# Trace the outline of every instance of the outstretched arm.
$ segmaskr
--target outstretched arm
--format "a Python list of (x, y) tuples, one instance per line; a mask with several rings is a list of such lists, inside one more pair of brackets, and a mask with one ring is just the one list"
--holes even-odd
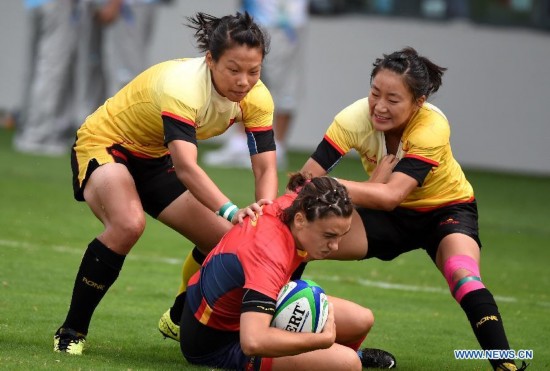
[(327, 171), (315, 160), (310, 157), (303, 166), (301, 170), (302, 173), (307, 174), (309, 173), (313, 177), (323, 176), (327, 174)]
[(195, 144), (184, 140), (172, 140), (168, 145), (177, 176), (180, 180), (197, 199), (200, 202), (211, 210), (215, 212), (219, 210), (221, 206), (228, 202), (229, 198), (222, 193), (222, 192), (201, 167), (197, 164), (197, 148)]
[[(354, 204), (362, 207), (386, 210), (391, 210), (398, 206), (418, 185), (418, 181), (412, 177), (401, 172), (391, 172), (397, 161), (395, 157), (387, 156), (381, 161), (380, 168), (368, 181), (360, 182), (341, 179), (338, 179), (348, 190)], [(309, 158), (300, 171), (310, 173), (314, 176), (320, 176), (328, 174), (326, 171), (315, 159)]]
[(277, 197), (278, 189), (278, 183), (276, 159), (276, 151), (267, 151), (251, 156), (252, 169), (254, 174), (255, 182), (255, 192), (256, 200), (265, 199), (273, 200)]
[(391, 174), (387, 183), (379, 183), (367, 181), (363, 182), (359, 182), (339, 179), (342, 184), (346, 186), (354, 204), (367, 208), (387, 210), (392, 210), (402, 203), (405, 199), (418, 185), (417, 180), (401, 172), (395, 172)]

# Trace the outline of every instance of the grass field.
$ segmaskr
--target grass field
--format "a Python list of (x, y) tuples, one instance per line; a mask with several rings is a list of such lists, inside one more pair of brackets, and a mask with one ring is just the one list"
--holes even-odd
[[(11, 133), (0, 129), (0, 368), (19, 370), (39, 369), (126, 370), (162, 369), (194, 369), (183, 360), (176, 342), (163, 340), (156, 327), (159, 316), (168, 308), (178, 287), (181, 262), (191, 247), (190, 243), (156, 221), (149, 219), (146, 231), (129, 256), (118, 280), (97, 309), (91, 324), (85, 356), (78, 357), (52, 353), (52, 335), (63, 320), (69, 303), (74, 277), (85, 247), (102, 228), (84, 203), (77, 203), (72, 197), (69, 158), (47, 158), (14, 153), (11, 148)], [(353, 300), (372, 309), (376, 317), (376, 324), (364, 345), (386, 349), (397, 355), (399, 370), (490, 370), (489, 363), (483, 360), (454, 360), (453, 349), (477, 349), (478, 345), (463, 312), (450, 296), (444, 280), (423, 252), (415, 250), (391, 262), (370, 261), (354, 262), (314, 262), (309, 265), (304, 276), (316, 280), (330, 294)], [(550, 260), (550, 177), (532, 177), (469, 171), (467, 175), (475, 188), (480, 210), (481, 237), (484, 244), (482, 259), (482, 274), (486, 285), (496, 296), (512, 348), (534, 350), (530, 370), (550, 370), (550, 274), (548, 268)], [(253, 200), (252, 176), (250, 171), (207, 168), (208, 172), (234, 202), (243, 205)], [(351, 158), (341, 162), (334, 176), (361, 179), (362, 173), (358, 160)], [(292, 153), (290, 169), (298, 169), (308, 156), (303, 153)], [(280, 173), (280, 188), (286, 183), (285, 173)]]

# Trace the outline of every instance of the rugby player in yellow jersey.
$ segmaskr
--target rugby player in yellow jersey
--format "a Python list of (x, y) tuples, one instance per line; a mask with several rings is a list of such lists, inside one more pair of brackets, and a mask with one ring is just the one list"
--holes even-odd
[[(104, 224), (104, 229), (89, 245), (85, 252), (75, 280), (70, 307), (65, 320), (54, 336), (54, 351), (81, 355), (94, 310), (118, 276), (126, 256), (143, 233), (145, 226), (145, 212), (178, 232), (208, 252), (231, 226), (248, 214), (253, 218), (265, 199), (275, 199), (277, 195), (277, 180), (275, 146), (272, 124), (274, 107), (270, 93), (260, 79), (262, 62), (269, 48), (269, 39), (246, 12), (219, 18), (198, 12), (188, 25), (194, 30), (199, 48), (205, 57), (167, 61), (147, 69), (91, 114), (78, 131), (72, 153), (72, 164), (75, 199), (86, 202), (94, 214)], [(236, 122), (242, 124), (247, 134), (255, 183), (257, 203), (241, 210), (230, 201), (197, 163), (197, 141), (221, 134)]]
[[(450, 143), (450, 128), (446, 117), (437, 107), (426, 102), (429, 96), (438, 90), (445, 70), (411, 48), (406, 48), (376, 59), (371, 75), (371, 88), (368, 97), (357, 101), (337, 114), (318, 147), (301, 170), (316, 176), (324, 175), (332, 170), (346, 153), (353, 149), (357, 151), (370, 180), (363, 182), (339, 180), (346, 186), (357, 209), (354, 213), (351, 230), (341, 241), (339, 250), (330, 257), (339, 260), (377, 258), (390, 261), (403, 253), (420, 248), (425, 250), (447, 281), (451, 292), (466, 314), (479, 343), (484, 350), (504, 350), (510, 348), (495, 300), (481, 280), (479, 264), (481, 243), (478, 234), (478, 214), (473, 190), (452, 153)], [(512, 359), (489, 360), (495, 370), (517, 370)]]

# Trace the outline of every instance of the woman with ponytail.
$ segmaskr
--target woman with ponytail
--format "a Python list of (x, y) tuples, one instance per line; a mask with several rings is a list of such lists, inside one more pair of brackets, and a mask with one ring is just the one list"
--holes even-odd
[[(301, 170), (319, 177), (329, 173), (345, 154), (353, 149), (359, 153), (364, 170), (370, 178), (364, 182), (340, 180), (347, 188), (357, 208), (353, 215), (351, 232), (342, 238), (339, 250), (331, 255), (329, 259), (347, 260), (377, 258), (388, 261), (407, 251), (423, 248), (449, 285), (450, 293), (465, 312), (480, 346), (485, 350), (510, 350), (501, 317), (493, 296), (482, 281), (479, 267), (481, 243), (478, 234), (478, 211), (473, 189), (451, 151), (449, 122), (440, 109), (426, 100), (441, 87), (443, 74), (446, 70), (408, 47), (376, 59), (373, 65), (369, 97), (358, 100), (337, 114), (314, 153)], [(517, 370), (513, 359), (491, 359), (490, 363), (495, 370)]]
[[(262, 199), (274, 199), (278, 194), (275, 146), (272, 124), (274, 107), (270, 93), (260, 79), (262, 63), (269, 49), (269, 38), (246, 12), (219, 18), (200, 12), (189, 20), (189, 27), (193, 29), (202, 57), (172, 60), (155, 65), (144, 71), (90, 115), (78, 130), (71, 156), (75, 199), (86, 202), (95, 216), (103, 223), (104, 229), (87, 247), (76, 276), (69, 310), (65, 319), (54, 335), (54, 351), (78, 355), (82, 353), (93, 313), (107, 291), (117, 278), (127, 255), (143, 233), (147, 214), (163, 223), (197, 244), (193, 257), (200, 260), (232, 226), (246, 215), (255, 216), (254, 212), (261, 213)], [(198, 141), (222, 134), (235, 123), (243, 125), (247, 134), (258, 202), (243, 210), (234, 205), (197, 162)], [(192, 274), (201, 264), (191, 262), (188, 266)]]

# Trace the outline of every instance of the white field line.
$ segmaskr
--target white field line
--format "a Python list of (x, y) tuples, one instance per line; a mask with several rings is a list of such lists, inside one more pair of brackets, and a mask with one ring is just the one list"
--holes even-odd
[[(62, 245), (58, 245), (40, 246), (24, 242), (16, 241), (4, 240), (0, 239), (0, 247), (16, 248), (20, 249), (29, 250), (36, 250), (44, 248), (48, 248), (54, 251), (58, 252), (71, 254), (76, 255), (83, 255), (85, 247), (79, 248)], [(182, 253), (182, 259), (173, 258), (161, 257), (140, 256), (138, 253), (130, 253), (126, 258), (126, 259), (138, 261), (149, 261), (153, 262), (169, 264), (174, 265), (178, 265), (182, 264), (185, 257)]]
[[(376, 281), (359, 278), (342, 277), (337, 275), (331, 275), (329, 276), (323, 275), (321, 276), (313, 276), (312, 279), (320, 279), (338, 282), (350, 282), (361, 286), (412, 292), (423, 292), (450, 295), (449, 290), (438, 287), (421, 286), (391, 283), (382, 281)], [(80, 255), (84, 252), (83, 248), (78, 248), (61, 245), (40, 246), (24, 242), (0, 239), (0, 246), (3, 247), (27, 250), (37, 250), (45, 247), (58, 252)], [(183, 253), (181, 259), (175, 258), (161, 257), (141, 256), (136, 253), (132, 253), (127, 256), (127, 259), (138, 261), (142, 261), (155, 262), (173, 265), (178, 265), (182, 264), (184, 258)], [(496, 295), (494, 299), (498, 302), (518, 302), (517, 298), (513, 297)], [(537, 304), (544, 307), (550, 307), (550, 303), (546, 302), (538, 302)]]
[[(366, 279), (335, 276), (322, 276), (311, 277), (313, 278), (317, 278), (337, 282), (355, 283), (361, 286), (403, 291), (414, 292), (425, 292), (441, 294), (450, 295), (449, 289), (425, 286), (420, 286), (401, 284), (397, 284), (381, 281), (375, 281)], [(495, 295), (494, 297), (497, 302), (518, 302), (517, 298), (513, 297), (501, 296)]]

